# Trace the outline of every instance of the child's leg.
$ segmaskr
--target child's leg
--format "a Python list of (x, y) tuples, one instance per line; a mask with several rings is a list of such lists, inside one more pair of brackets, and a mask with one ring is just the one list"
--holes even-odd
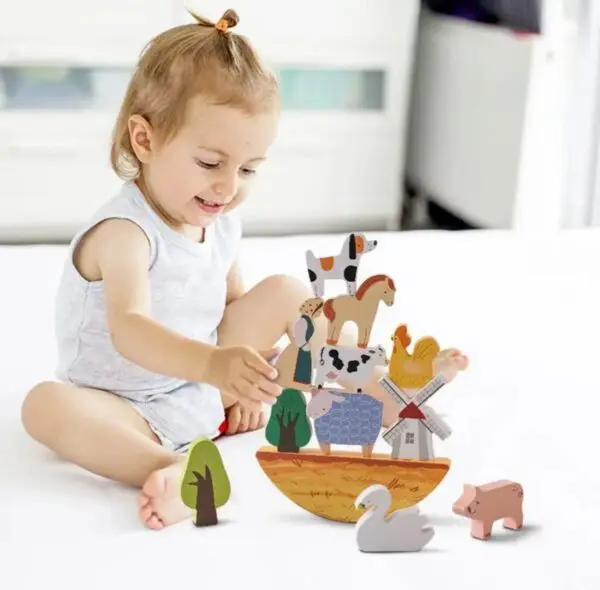
[(110, 393), (93, 389), (78, 388), (69, 384), (46, 382), (38, 385), (31, 390), (23, 403), (22, 412), (23, 425), (30, 436), (55, 452), (61, 457), (94, 473), (125, 484), (140, 487), (151, 472), (157, 468), (171, 464), (176, 456), (159, 445), (156, 438), (143, 418), (125, 401)]
[(164, 493), (170, 478), (166, 477), (169, 471), (180, 472), (181, 456), (162, 447), (144, 419), (125, 401), (110, 393), (93, 389), (85, 389), (62, 383), (46, 382), (38, 385), (29, 392), (22, 406), (22, 419), (24, 427), (30, 436), (53, 451), (59, 456), (91, 472), (128, 485), (147, 488), (161, 499), (151, 506), (149, 494), (140, 495), (140, 517), (151, 528), (160, 528), (166, 523), (180, 520), (190, 513), (182, 504), (168, 499), (170, 495)]
[[(274, 347), (286, 333), (291, 339), (294, 324), (299, 317), (299, 309), (301, 304), (312, 295), (311, 289), (295, 278), (283, 275), (276, 275), (267, 278), (256, 285), (242, 297), (228, 305), (223, 319), (218, 331), (219, 344), (225, 346), (248, 345), (258, 350), (268, 350)], [(244, 432), (264, 426), (264, 415), (259, 420), (243, 412), (231, 397), (222, 392), (223, 401), (226, 408), (232, 408), (229, 415), (230, 427), (229, 433)]]
[(285, 335), (292, 336), (294, 324), (299, 317), (299, 309), (301, 304), (312, 295), (311, 290), (300, 281), (292, 277), (283, 275), (277, 275), (266, 278), (256, 285), (243, 296), (228, 305), (218, 331), (219, 344), (224, 346), (247, 345), (259, 350), (269, 350)]

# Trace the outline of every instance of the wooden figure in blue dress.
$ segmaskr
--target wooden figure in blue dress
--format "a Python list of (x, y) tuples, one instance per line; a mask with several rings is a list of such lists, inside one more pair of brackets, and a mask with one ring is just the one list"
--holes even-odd
[(322, 298), (309, 298), (300, 307), (300, 317), (295, 324), (293, 341), (283, 350), (275, 366), (278, 371), (277, 383), (283, 388), (291, 388), (307, 392), (311, 390), (314, 364), (311, 348), (311, 339), (316, 331), (314, 321), (322, 313), (324, 302)]

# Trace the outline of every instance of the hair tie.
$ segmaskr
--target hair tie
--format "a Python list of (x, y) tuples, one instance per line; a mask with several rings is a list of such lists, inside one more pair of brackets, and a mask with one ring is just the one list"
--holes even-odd
[(228, 20), (224, 18), (222, 18), (216, 23), (215, 28), (223, 32), (226, 32), (229, 26)]

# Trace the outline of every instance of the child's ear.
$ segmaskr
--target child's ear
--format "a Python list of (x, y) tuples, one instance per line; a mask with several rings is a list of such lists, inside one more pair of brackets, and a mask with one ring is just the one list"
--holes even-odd
[(146, 164), (150, 159), (152, 151), (153, 143), (152, 129), (150, 124), (142, 115), (133, 115), (129, 118), (128, 125), (129, 137), (132, 148), (139, 161)]

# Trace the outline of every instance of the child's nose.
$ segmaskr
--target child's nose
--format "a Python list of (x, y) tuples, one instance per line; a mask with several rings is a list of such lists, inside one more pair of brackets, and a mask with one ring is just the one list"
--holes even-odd
[(223, 197), (232, 197), (236, 195), (238, 191), (238, 179), (237, 175), (226, 173), (224, 173), (217, 178), (213, 186), (213, 189), (216, 194)]

